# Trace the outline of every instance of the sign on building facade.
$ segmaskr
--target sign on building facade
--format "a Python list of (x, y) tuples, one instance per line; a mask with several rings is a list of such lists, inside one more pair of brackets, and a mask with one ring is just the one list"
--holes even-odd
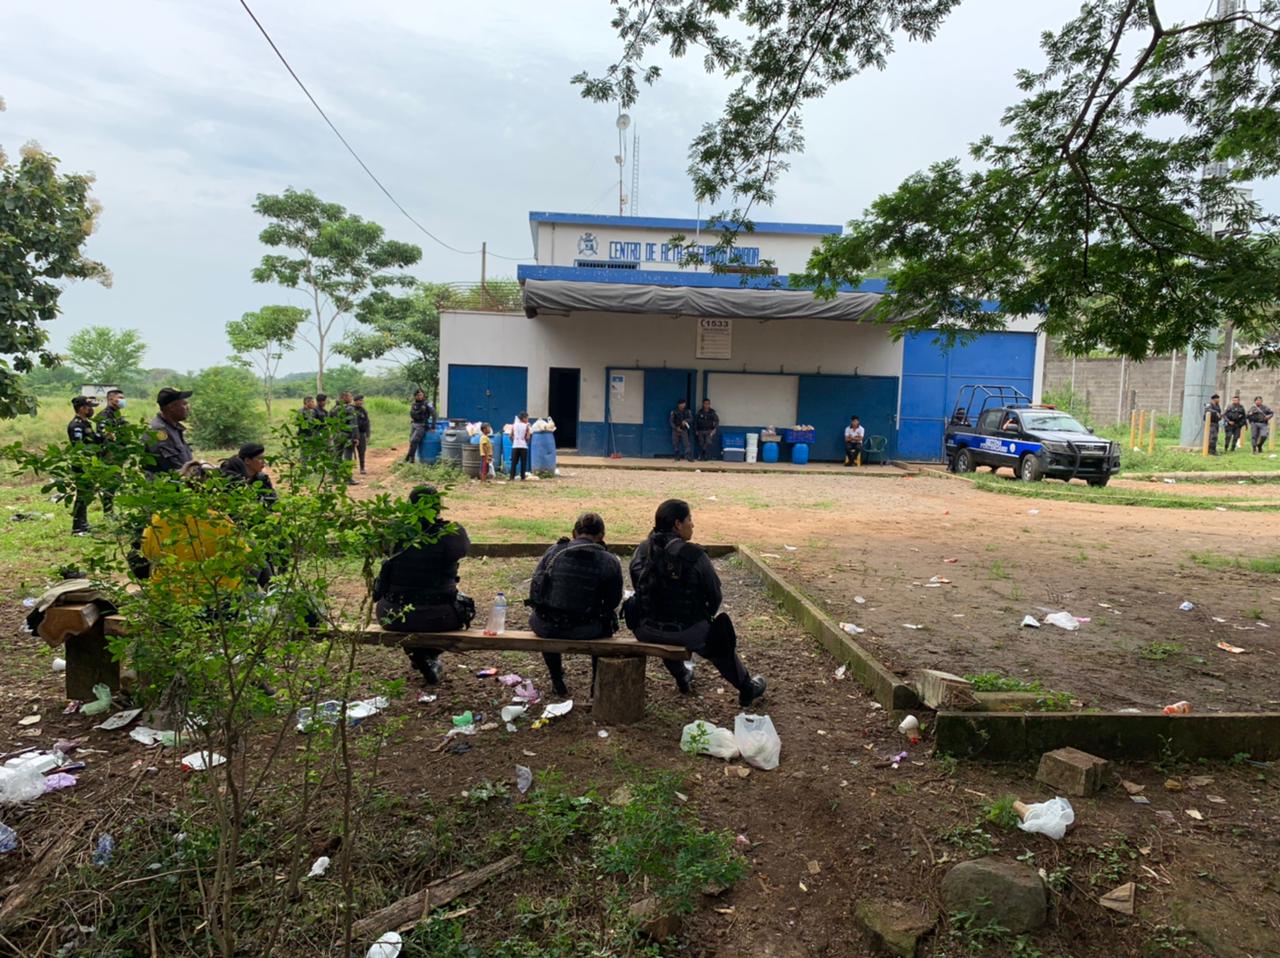
[(696, 345), (696, 359), (730, 359), (732, 351), (732, 320), (728, 319), (700, 317)]

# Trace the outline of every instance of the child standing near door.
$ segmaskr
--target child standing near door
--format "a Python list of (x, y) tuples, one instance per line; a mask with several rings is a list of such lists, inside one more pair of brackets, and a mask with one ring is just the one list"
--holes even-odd
[(481, 461), (480, 479), (484, 481), (490, 480), (493, 476), (493, 445), (491, 440), (492, 426), (486, 422), (481, 424), (481, 435), (479, 446)]

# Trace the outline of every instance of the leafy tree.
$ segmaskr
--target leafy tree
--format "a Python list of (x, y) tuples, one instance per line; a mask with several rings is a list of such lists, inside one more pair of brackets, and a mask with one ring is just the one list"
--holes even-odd
[(141, 376), (141, 362), (147, 348), (139, 331), (134, 329), (116, 330), (102, 325), (92, 325), (78, 330), (68, 339), (66, 357), (72, 365), (83, 371), (90, 382), (117, 385)]
[(373, 292), (365, 301), (355, 316), (363, 328), (352, 331), (335, 350), (358, 362), (378, 358), (389, 358), (400, 366), (407, 378), (433, 396), (438, 379), (439, 357), (440, 310), (454, 302), (455, 294), (447, 285), (417, 284), (409, 295), (397, 296), (385, 291)]
[[(1043, 314), (1043, 328), (1075, 353), (1101, 346), (1134, 359), (1209, 342), (1221, 321), (1230, 320), (1243, 340), (1273, 342), (1272, 308), (1280, 283), (1277, 215), (1261, 208), (1239, 186), (1280, 173), (1280, 0), (1256, 0), (1253, 8), (1181, 23), (1165, 22), (1161, 0), (1098, 0), (1042, 42), (1046, 64), (1016, 74), (1025, 98), (1004, 112), (1005, 138), (983, 137), (971, 148), (973, 164), (944, 159), (877, 200), (844, 236), (826, 239), (799, 281), (831, 296), (842, 284), (859, 282), (873, 261), (890, 260), (889, 290), (878, 317), (895, 320), (894, 332), (940, 327), (948, 339), (1002, 326), (1012, 314)], [(627, 44), (622, 60), (601, 79), (578, 78), (586, 95), (634, 102), (636, 68), (646, 49), (664, 38), (676, 57), (694, 43), (709, 50), (707, 69), (744, 76), (719, 121), (703, 129), (692, 150), (695, 192), (707, 199), (729, 193), (749, 204), (771, 200), (784, 155), (802, 149), (797, 109), (861, 66), (882, 64), (894, 27), (927, 39), (954, 2), (797, 0), (780, 22), (767, 15), (775, 6), (748, 0), (629, 0), (614, 22)], [(715, 13), (737, 18), (752, 31), (750, 43), (729, 38)], [(1280, 347), (1257, 351), (1258, 360), (1280, 363)], [(1000, 300), (1002, 313), (983, 312), (983, 299)]]
[(271, 419), (273, 390), (279, 366), (285, 352), (294, 349), (293, 342), (301, 325), (310, 315), (305, 309), (292, 306), (268, 305), (255, 312), (246, 312), (240, 320), (229, 321), (225, 326), (229, 344), (239, 355), (233, 360), (241, 365), (255, 367), (262, 381), (267, 418)]
[(60, 315), (59, 300), (65, 280), (93, 279), (109, 286), (110, 274), (102, 264), (86, 257), (81, 249), (92, 231), (100, 208), (88, 193), (94, 178), (83, 174), (58, 174), (57, 160), (33, 143), (22, 147), (20, 160), (12, 164), (0, 147), (0, 419), (35, 411), (35, 399), (25, 391), (19, 376), (37, 366), (54, 367), (60, 358), (47, 348), (48, 333), (44, 325)]
[(323, 392), (325, 366), (335, 325), (340, 318), (351, 315), (368, 293), (412, 285), (412, 277), (393, 271), (416, 264), (422, 256), (419, 246), (384, 239), (384, 228), (347, 212), (340, 204), (323, 202), (311, 192), (288, 189), (281, 195), (259, 194), (253, 209), (272, 222), (259, 234), (260, 241), (270, 247), (287, 249), (287, 254), (266, 254), (251, 274), (256, 282), (275, 282), (288, 288), (303, 289), (312, 300), (311, 321), (303, 338), (317, 355), (316, 389)]
[(264, 430), (263, 418), (257, 404), (261, 386), (252, 373), (240, 366), (213, 366), (204, 370), (195, 377), (191, 387), (194, 393), (191, 406), (192, 440), (203, 449), (229, 449), (261, 438)]

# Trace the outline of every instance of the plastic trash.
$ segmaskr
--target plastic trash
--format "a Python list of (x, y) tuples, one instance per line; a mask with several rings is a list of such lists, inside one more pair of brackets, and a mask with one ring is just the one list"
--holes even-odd
[(115, 730), (123, 727), (127, 725), (139, 716), (143, 710), (140, 708), (121, 711), (117, 713), (94, 727), (101, 730)]
[(681, 737), (681, 750), (689, 751), (696, 736), (700, 741), (697, 750), (697, 754), (705, 754), (728, 761), (739, 756), (740, 750), (734, 733), (728, 729), (715, 726), (701, 719), (684, 726)]
[(1075, 820), (1074, 811), (1068, 800), (1060, 796), (1049, 801), (1030, 805), (1023, 809), (1019, 809), (1022, 819), (1019, 824), (1020, 829), (1030, 833), (1044, 835), (1056, 841), (1063, 838), (1067, 829)]
[(42, 716), (38, 714), (33, 714), (24, 717), (18, 721), (17, 725), (26, 727), (40, 723)]
[(1051, 613), (1045, 618), (1045, 622), (1067, 631), (1077, 631), (1080, 626), (1080, 621), (1076, 617), (1065, 611)]
[(107, 685), (99, 683), (93, 687), (94, 701), (88, 702), (81, 706), (80, 713), (91, 716), (106, 712), (111, 706), (111, 691)]
[(55, 769), (64, 764), (66, 757), (56, 748), (52, 751), (32, 750), (4, 761), (4, 768), (13, 770), (24, 769), (31, 769), (42, 775)]
[(540, 695), (537, 690), (532, 681), (527, 679), (522, 681), (514, 688), (513, 695), (515, 699), (530, 705), (536, 704), (540, 699)]
[(918, 743), (919, 739), (920, 724), (916, 716), (908, 714), (899, 725), (897, 731), (908, 738), (913, 744)]
[(515, 765), (516, 779), (516, 784), (518, 791), (522, 794), (526, 793), (532, 785), (533, 778), (533, 774), (530, 768), (522, 765)]
[(854, 597), (854, 603), (861, 605), (866, 603), (865, 597), (859, 595)]
[(14, 851), (17, 847), (18, 843), (18, 838), (17, 834), (13, 829), (6, 825), (0, 824), (0, 855)]
[(1021, 627), (1040, 628), (1041, 626), (1040, 622), (1031, 615), (1026, 615), (1021, 623)]
[(372, 945), (366, 954), (366, 958), (399, 958), (402, 950), (402, 939), (399, 933), (392, 931), (384, 934)]
[(1180, 611), (1186, 612), (1194, 610), (1195, 606), (1192, 602), (1188, 601), (1184, 601), (1178, 607)]
[(847, 633), (855, 635), (864, 633), (865, 629), (849, 622), (840, 622), (840, 628)]
[(843, 664), (835, 670), (834, 677), (837, 681), (844, 679), (847, 673), (847, 665)]
[(131, 730), (129, 734), (130, 738), (148, 747), (158, 745), (172, 747), (176, 744), (177, 738), (176, 732), (152, 729), (146, 726), (138, 726)]
[(56, 673), (65, 671), (66, 667), (66, 663), (65, 659), (58, 657), (53, 659), (51, 666), (52, 671)]
[(44, 775), (35, 766), (29, 764), (16, 767), (0, 768), (0, 804), (15, 804), (34, 800), (44, 794)]
[(188, 772), (204, 770), (220, 766), (226, 762), (226, 758), (215, 752), (197, 751), (183, 757), (181, 763), (183, 770)]
[(527, 706), (523, 705), (510, 705), (502, 708), (500, 714), (502, 721), (506, 723), (512, 723), (518, 717), (527, 713)]
[(331, 862), (329, 856), (320, 856), (315, 861), (311, 867), (307, 877), (314, 878), (324, 875)]
[(417, 702), (420, 703), (430, 703), (436, 701), (439, 695), (435, 694), (423, 692), (418, 695)]
[(111, 862), (115, 849), (115, 842), (113, 836), (108, 833), (99, 837), (92, 855), (92, 864), (98, 867), (104, 867)]
[(567, 714), (572, 710), (574, 703), (571, 698), (559, 703), (548, 704), (544, 709), (541, 718), (546, 719), (558, 717)]
[(514, 673), (509, 673), (496, 677), (499, 684), (506, 686), (517, 686), (525, 681), (522, 676)]
[(460, 728), (474, 724), (474, 717), (472, 711), (468, 710), (452, 717), (452, 723), (455, 728)]
[(1162, 709), (1162, 714), (1169, 716), (1176, 715), (1190, 714), (1192, 711), (1192, 705), (1188, 701), (1182, 700), (1167, 706)]
[(903, 627), (910, 630), (921, 630), (925, 627), (919, 624), (903, 623)]
[(734, 734), (735, 740), (744, 760), (750, 765), (763, 770), (770, 770), (778, 767), (781, 747), (781, 741), (769, 716), (740, 713), (735, 718)]
[(348, 702), (346, 714), (349, 723), (354, 725), (386, 708), (390, 704), (387, 698), (381, 696), (368, 699)]
[(74, 786), (77, 782), (76, 776), (59, 772), (45, 777), (43, 781), (43, 787), (45, 792), (55, 791)]
[(507, 601), (504, 592), (498, 592), (490, 612), (483, 635), (495, 636), (504, 634), (507, 611)]

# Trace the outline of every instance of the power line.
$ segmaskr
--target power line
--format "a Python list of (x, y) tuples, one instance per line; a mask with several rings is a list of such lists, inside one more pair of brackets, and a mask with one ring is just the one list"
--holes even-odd
[[(407, 219), (423, 233), (439, 245), (449, 250), (462, 255), (480, 255), (481, 250), (461, 250), (442, 240), (420, 223), (396, 198), (378, 178), (330, 119), (313, 95), (289, 63), (282, 52), (250, 8), (245, 0), (240, 0), (241, 5), (291, 76), (334, 134), (378, 188)], [(531, 257), (511, 257), (491, 252), (487, 255), (506, 260), (520, 261)]]

